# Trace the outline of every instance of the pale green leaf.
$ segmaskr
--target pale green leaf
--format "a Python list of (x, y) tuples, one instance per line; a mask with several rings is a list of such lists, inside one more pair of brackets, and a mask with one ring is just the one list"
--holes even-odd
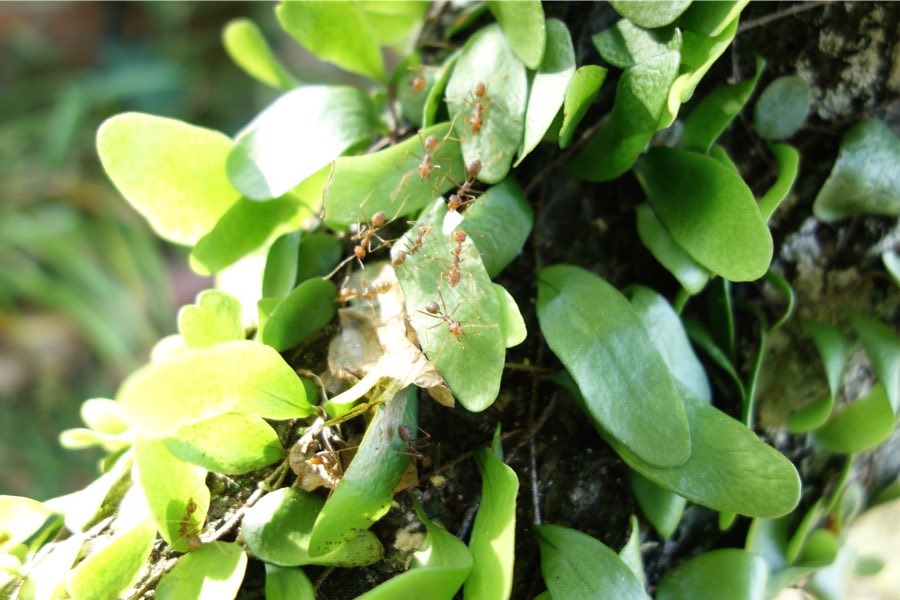
[(881, 256), (882, 260), (886, 269), (896, 284), (900, 287), (900, 252), (896, 251), (886, 251)]
[(658, 28), (669, 24), (676, 20), (691, 4), (691, 0), (610, 0), (610, 3), (619, 14), (638, 25), (647, 28)]
[(689, 294), (696, 294), (703, 290), (709, 279), (710, 275), (709, 271), (700, 265), (682, 248), (675, 241), (653, 212), (653, 210), (646, 202), (636, 207), (636, 221), (638, 234), (641, 241), (659, 262), (672, 274)]
[(317, 1), (284, 1), (276, 10), (279, 21), (286, 32), (319, 59), (333, 63), (345, 70), (384, 82), (386, 79), (377, 31), (365, 14), (362, 3)]
[[(547, 23), (547, 49), (531, 83), (525, 118), (524, 138), (520, 152), (514, 166), (518, 166), (525, 157), (536, 147), (550, 127), (563, 104), (566, 91), (575, 71), (575, 55), (570, 34), (565, 24), (556, 19), (549, 19)], [(497, 4), (519, 4), (501, 2)]]
[(302, 569), (281, 567), (267, 563), (265, 565), (266, 573), (265, 594), (266, 600), (315, 600), (316, 595), (312, 582)]
[(180, 558), (174, 568), (160, 579), (155, 596), (158, 600), (180, 600), (184, 599), (209, 600), (231, 600), (236, 597), (243, 581), (247, 563), (247, 555), (237, 543), (215, 542)]
[(277, 434), (261, 417), (230, 413), (221, 416), (187, 425), (182, 427), (163, 440), (168, 450), (176, 457), (186, 462), (201, 466), (210, 471), (226, 474), (241, 474), (267, 466), (284, 457), (284, 450)]
[(240, 18), (231, 21), (225, 26), (222, 36), (223, 44), (227, 53), (235, 63), (251, 76), (263, 83), (276, 88), (285, 89), (290, 89), (298, 85), (298, 82), (280, 62), (272, 51), (259, 28), (251, 19)]
[(758, 209), (752, 193), (739, 175), (712, 158), (695, 153), (665, 148), (654, 148), (636, 164), (636, 174), (656, 215), (679, 245), (696, 261), (713, 272), (733, 281), (752, 281), (766, 274), (773, 253), (772, 237)]
[(640, 582), (645, 583), (645, 577), (641, 550), (640, 529), (639, 523), (635, 515), (630, 515), (629, 522), (631, 532), (628, 540), (619, 553), (619, 558), (625, 563)]
[[(552, 32), (548, 31), (551, 27), (545, 24), (543, 8), (539, 0), (522, 0), (514, 2), (492, 0), (487, 2), (487, 6), (496, 19), (508, 41), (511, 49), (519, 60), (529, 69), (536, 70), (542, 64), (542, 60), (550, 50)], [(545, 52), (545, 44), (548, 48)]]
[(667, 539), (675, 532), (683, 514), (687, 502), (684, 498), (644, 477), (636, 471), (631, 470), (629, 474), (629, 484), (637, 502), (643, 514), (662, 538)]
[[(479, 160), (483, 163), (478, 179), (486, 183), (497, 183), (507, 175), (515, 153), (522, 144), (528, 87), (525, 68), (511, 50), (499, 26), (487, 26), (471, 37), (464, 47), (448, 82), (446, 94), (449, 111), (456, 135), (461, 141), (461, 148), (466, 164)], [(480, 98), (475, 95), (480, 83), (484, 88), (484, 95)], [(472, 127), (480, 112), (479, 126)]]
[[(70, 537), (60, 542), (56, 542), (50, 550), (40, 558), (30, 563), (27, 579), (23, 583), (18, 592), (17, 600), (44, 600), (62, 598), (65, 594), (65, 585), (74, 564), (86, 541), (86, 535), (79, 534)], [(3, 592), (2, 575), (3, 569), (0, 565), (0, 592)], [(154, 534), (156, 529), (151, 529)]]
[(96, 549), (71, 572), (66, 585), (69, 594), (73, 599), (113, 600), (128, 588), (148, 559), (155, 539), (156, 530), (151, 519), (146, 519), (135, 527), (123, 533), (117, 535), (100, 548)]
[(815, 431), (815, 440), (820, 446), (834, 453), (845, 454), (859, 453), (877, 446), (889, 438), (895, 426), (895, 415), (883, 385), (879, 382), (869, 394), (850, 403), (835, 412), (826, 424)]
[(117, 402), (113, 400), (102, 398), (93, 398), (84, 401), (81, 406), (80, 411), (80, 415), (84, 423), (90, 428), (98, 432), (115, 435), (124, 432), (128, 427), (123, 418), (121, 405)]
[(757, 101), (754, 111), (754, 126), (757, 132), (762, 138), (770, 140), (786, 139), (792, 136), (804, 123), (810, 110), (811, 92), (809, 84), (799, 76), (782, 76), (770, 82)]
[(295, 347), (310, 335), (330, 323), (336, 312), (337, 289), (332, 282), (317, 278), (311, 278), (301, 283), (272, 309), (260, 333), (260, 339), (263, 343), (281, 351)]
[(621, 293), (597, 276), (580, 268), (566, 264), (543, 268), (538, 274), (537, 312), (541, 330), (548, 344), (574, 378), (585, 399), (585, 408), (595, 424), (645, 460), (655, 465), (672, 466), (684, 463), (691, 454), (691, 443), (683, 406), (668, 369), (646, 331), (637, 312)]
[(35, 500), (23, 497), (2, 495), (0, 499), (0, 553), (9, 553), (15, 546), (28, 543), (29, 539), (38, 533), (47, 521), (53, 517), (54, 511)]
[(195, 304), (182, 307), (178, 315), (178, 326), (186, 346), (192, 349), (208, 347), (223, 342), (245, 339), (246, 335), (241, 320), (242, 309), (238, 300), (232, 296), (217, 290), (206, 290), (200, 293)]
[(820, 220), (831, 222), (859, 214), (871, 214), (893, 216), (900, 216), (900, 171), (895, 167), (900, 161), (900, 140), (884, 122), (877, 120), (868, 120), (854, 126), (844, 136), (838, 158), (827, 181), (817, 195), (813, 208), (814, 213)]
[(238, 412), (273, 419), (289, 419), (307, 416), (314, 411), (306, 398), (305, 391), (295, 372), (273, 348), (250, 341), (224, 342), (209, 348), (182, 352), (160, 363), (144, 367), (133, 374), (124, 382), (117, 396), (123, 406), (125, 417), (131, 425), (147, 432), (163, 434), (173, 431), (184, 424), (232, 412)]
[(269, 248), (263, 275), (262, 290), (262, 298), (280, 298), (288, 294), (297, 285), (297, 276), (299, 257), (299, 246), (301, 238), (301, 231), (295, 231), (284, 234), (275, 240)]
[(787, 144), (772, 143), (769, 147), (774, 157), (779, 172), (776, 180), (759, 200), (759, 210), (764, 219), (768, 221), (779, 205), (788, 195), (797, 177), (800, 159), (798, 151), (793, 147)]
[(500, 308), (500, 328), (505, 340), (505, 347), (509, 348), (517, 345), (523, 342), (527, 336), (527, 332), (524, 321), (517, 304), (514, 299), (504, 287), (499, 284), (494, 283), (493, 286)]
[(677, 27), (669, 27), (662, 29), (645, 29), (626, 19), (621, 19), (612, 26), (592, 36), (591, 40), (603, 60), (611, 65), (624, 70), (671, 51), (679, 51), (682, 43), (681, 32)]
[(566, 89), (563, 106), (563, 120), (559, 132), (559, 147), (563, 149), (568, 147), (571, 143), (575, 130), (599, 94), (607, 72), (605, 68), (595, 65), (584, 65), (575, 71)]
[(768, 574), (765, 563), (761, 558), (748, 551), (732, 548), (726, 548), (709, 552), (699, 555), (671, 570), (660, 581), (656, 596), (657, 600), (692, 600), (698, 598), (727, 598), (731, 600), (764, 600)]
[(153, 229), (164, 239), (183, 245), (192, 245), (212, 229), (221, 216), (239, 199), (240, 193), (232, 187), (226, 175), (226, 159), (232, 147), (232, 141), (224, 134), (176, 120), (140, 113), (123, 113), (106, 120), (97, 131), (97, 148), (102, 165), (110, 178), (127, 201), (147, 219)]
[(415, 35), (423, 22), (429, 7), (429, 2), (422, 0), (410, 0), (399, 2), (392, 0), (366, 0), (368, 1), (357, 3), (370, 25), (376, 37), (381, 45), (390, 47), (398, 53), (403, 53), (409, 43), (411, 36)]
[(283, 94), (266, 108), (238, 134), (227, 159), (228, 177), (235, 187), (248, 198), (258, 200), (276, 198), (298, 185), (354, 145), (373, 136), (376, 128), (371, 100), (361, 91), (351, 87), (335, 86), (305, 86)]

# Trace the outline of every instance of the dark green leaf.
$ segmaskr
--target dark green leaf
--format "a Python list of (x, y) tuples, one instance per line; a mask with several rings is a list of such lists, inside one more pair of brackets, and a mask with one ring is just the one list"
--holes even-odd
[(837, 328), (823, 323), (808, 322), (804, 325), (807, 332), (813, 340), (823, 365), (828, 382), (829, 392), (825, 395), (790, 415), (787, 426), (790, 433), (803, 433), (817, 429), (825, 423), (831, 414), (835, 399), (838, 393), (847, 359), (851, 350), (851, 345)]
[(784, 76), (775, 79), (768, 85), (761, 95), (756, 104), (754, 112), (754, 125), (757, 132), (762, 138), (772, 140), (785, 139), (790, 137), (804, 124), (810, 108), (810, 88), (806, 81), (798, 76)]
[(604, 125), (597, 131), (568, 165), (566, 173), (570, 176), (591, 181), (606, 181), (616, 178), (628, 170), (645, 147), (656, 130), (666, 105), (669, 90), (677, 74), (680, 56), (678, 52), (672, 51), (657, 56), (625, 71), (617, 85), (615, 101), (612, 112)]
[(674, 27), (668, 27), (664, 29), (646, 29), (626, 19), (622, 19), (610, 27), (592, 36), (592, 41), (602, 59), (611, 65), (625, 70), (647, 61), (660, 55), (672, 51), (679, 51), (682, 43), (681, 33), (679, 29)]
[(659, 221), (648, 204), (644, 203), (636, 207), (637, 229), (641, 241), (653, 255), (678, 281), (689, 294), (697, 294), (705, 287), (711, 274), (693, 259), (674, 241), (669, 233)]
[(891, 406), (896, 415), (900, 410), (900, 339), (892, 327), (876, 320), (859, 315), (853, 315), (851, 319), (854, 327), (859, 335), (874, 372), (884, 387)]
[[(518, 166), (525, 157), (536, 147), (550, 127), (563, 103), (566, 92), (575, 70), (575, 55), (570, 34), (564, 23), (556, 19), (549, 19), (547, 23), (547, 48), (544, 57), (531, 82), (525, 120), (524, 141), (514, 166)], [(502, 5), (517, 5), (520, 3), (497, 2)]]
[(655, 0), (610, 0), (610, 3), (619, 14), (638, 25), (647, 28), (655, 28), (667, 25), (676, 20), (691, 5), (691, 0), (669, 0), (665, 1)]
[(574, 266), (558, 265), (539, 270), (537, 308), (540, 326), (548, 344), (573, 376), (585, 398), (586, 408), (595, 424), (649, 463), (670, 466), (683, 464), (691, 453), (691, 445), (681, 400), (664, 361), (650, 339), (636, 311), (618, 291), (596, 275)]
[(721, 33), (741, 12), (750, 0), (711, 0), (707, 1), (695, 2), (684, 12), (679, 21), (679, 25), (686, 29), (705, 36), (715, 37)]
[(852, 402), (835, 412), (829, 422), (815, 432), (815, 438), (818, 444), (831, 452), (845, 454), (858, 453), (874, 447), (886, 440), (891, 434), (894, 428), (895, 416), (883, 385), (879, 382), (868, 395)]
[(839, 155), (830, 175), (817, 196), (813, 207), (816, 217), (823, 221), (830, 222), (859, 214), (872, 214), (894, 216), (900, 215), (900, 170), (895, 168), (900, 161), (900, 140), (886, 124), (877, 120), (870, 120), (857, 124), (845, 134)]
[[(262, 292), (262, 298), (279, 298), (287, 295), (297, 284), (297, 277), (299, 253), (301, 234), (298, 230), (284, 234), (274, 241), (270, 247), (267, 256), (263, 275)], [(336, 239), (337, 246), (340, 253), (340, 242)]]
[(246, 336), (241, 320), (241, 306), (236, 298), (217, 290), (205, 290), (198, 296), (196, 304), (182, 307), (178, 315), (178, 326), (186, 347), (194, 349), (212, 346), (218, 343), (236, 340), (244, 340)]
[(579, 124), (598, 95), (607, 72), (605, 68), (594, 65), (585, 65), (576, 70), (566, 89), (563, 106), (563, 120), (559, 132), (559, 146), (563, 149), (570, 145), (576, 128)]
[(418, 127), (422, 127), (425, 106), (439, 74), (439, 70), (432, 67), (426, 67), (422, 65), (421, 57), (418, 51), (408, 55), (396, 66), (392, 75), (391, 83), (396, 91), (397, 100), (403, 117)]
[(552, 597), (570, 600), (595, 600), (599, 598), (614, 598), (618, 600), (644, 600), (648, 598), (643, 587), (626, 564), (610, 549), (599, 541), (581, 532), (556, 525), (537, 525), (536, 530), (541, 551), (541, 572)]
[(189, 598), (199, 600), (232, 600), (237, 594), (243, 581), (247, 563), (247, 555), (237, 543), (215, 542), (182, 557), (171, 571), (162, 577), (156, 590), (156, 598), (160, 600), (179, 600)]
[(674, 533), (681, 519), (686, 503), (684, 498), (658, 485), (632, 470), (629, 474), (629, 481), (631, 489), (645, 517), (659, 534), (662, 538), (667, 539)]
[(728, 548), (709, 552), (696, 557), (668, 572), (660, 582), (657, 591), (657, 600), (692, 600), (698, 598), (727, 598), (731, 600), (764, 600), (768, 573), (764, 561), (759, 557), (744, 550)]
[[(284, 1), (276, 10), (279, 21), (286, 32), (319, 59), (333, 63), (344, 69), (382, 82), (386, 80), (377, 31), (367, 17), (362, 3), (317, 1)], [(319, 139), (317, 135), (308, 139)]]
[(522, 63), (530, 69), (537, 70), (545, 54), (545, 44), (550, 51), (552, 33), (546, 31), (543, 7), (539, 0), (524, 0), (516, 2), (489, 0), (487, 5), (502, 29), (507, 39), (511, 49)]
[(311, 581), (302, 569), (281, 567), (266, 563), (265, 567), (266, 571), (265, 596), (267, 600), (315, 600), (315, 589)]
[[(461, 148), (466, 164), (479, 160), (483, 163), (478, 179), (486, 183), (497, 183), (506, 177), (515, 153), (522, 144), (528, 87), (525, 68), (512, 52), (499, 26), (488, 26), (472, 36), (463, 49), (447, 85), (447, 97), (448, 107), (457, 137), (461, 140)], [(478, 98), (475, 92), (480, 83), (484, 86), (484, 97)], [(472, 122), (480, 112), (480, 125), (474, 128)]]
[(300, 241), (297, 271), (297, 282), (301, 283), (314, 277), (322, 277), (331, 272), (340, 259), (342, 248), (340, 241), (332, 235), (316, 233), (303, 236)]
[(249, 199), (264, 200), (278, 197), (296, 186), (354, 145), (371, 138), (375, 131), (373, 109), (370, 98), (356, 88), (329, 86), (304, 86), (284, 94), (266, 108), (238, 134), (227, 160), (228, 177), (237, 189)]
[(654, 148), (636, 164), (636, 172), (656, 215), (665, 226), (675, 241), (703, 266), (727, 279), (734, 281), (750, 281), (762, 277), (768, 269), (773, 250), (771, 234), (760, 214), (751, 191), (738, 174), (709, 157), (689, 152), (663, 148)]
[(127, 201), (148, 220), (152, 228), (163, 238), (178, 244), (192, 245), (212, 229), (219, 219), (240, 198), (240, 193), (234, 189), (226, 176), (225, 163), (233, 144), (224, 134), (171, 119), (140, 113), (124, 113), (106, 120), (97, 131), (97, 150), (105, 171)]
[(433, 86), (431, 87), (423, 109), (422, 127), (430, 127), (435, 125), (437, 117), (441, 109), (445, 104), (443, 100), (444, 92), (455, 64), (459, 57), (461, 50), (456, 50), (449, 56), (439, 68), (435, 78)]
[(788, 195), (796, 179), (799, 168), (799, 154), (795, 148), (786, 144), (772, 143), (769, 147), (774, 157), (778, 170), (778, 175), (776, 180), (759, 201), (759, 210), (764, 219), (768, 221), (779, 205)]
[(260, 339), (263, 343), (281, 351), (295, 347), (310, 335), (330, 323), (336, 312), (337, 288), (329, 281), (312, 277), (301, 283), (272, 309), (260, 334)]
[(241, 474), (267, 466), (284, 457), (284, 450), (276, 432), (260, 417), (231, 413), (183, 426), (164, 440), (167, 449), (176, 457), (184, 461), (201, 466), (210, 471), (226, 474)]
[(283, 89), (290, 89), (298, 85), (297, 81), (274, 55), (258, 26), (252, 20), (245, 18), (239, 18), (229, 22), (223, 30), (223, 44), (226, 51), (234, 62), (246, 72), (259, 81), (273, 87)]

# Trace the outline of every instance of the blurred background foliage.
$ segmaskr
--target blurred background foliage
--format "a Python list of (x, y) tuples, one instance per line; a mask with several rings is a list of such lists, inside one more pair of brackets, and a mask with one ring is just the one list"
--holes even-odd
[(175, 329), (176, 309), (208, 284), (188, 270), (185, 251), (161, 243), (117, 194), (100, 168), (94, 145), (95, 130), (106, 117), (122, 111), (135, 110), (176, 117), (232, 134), (273, 97), (232, 65), (220, 43), (221, 28), (233, 17), (251, 16), (268, 32), (278, 31), (271, 5), (265, 3), (0, 3), (0, 287), (0, 492), (43, 499), (81, 488), (96, 476), (97, 453), (64, 451), (56, 440), (60, 430), (81, 425), (77, 410), (85, 397), (112, 397), (122, 378), (145, 361), (154, 341)]

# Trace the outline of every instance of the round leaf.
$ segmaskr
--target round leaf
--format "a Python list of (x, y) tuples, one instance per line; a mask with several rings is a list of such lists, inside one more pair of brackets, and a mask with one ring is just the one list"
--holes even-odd
[(23, 497), (0, 495), (0, 553), (8, 553), (15, 547), (28, 541), (34, 534), (38, 533), (41, 528), (55, 512), (38, 501)]
[(649, 28), (661, 27), (673, 22), (690, 6), (692, 0), (670, 0), (666, 1), (654, 0), (610, 0), (610, 3), (616, 11), (625, 18), (642, 27)]
[(653, 30), (643, 28), (626, 19), (621, 19), (612, 26), (592, 36), (591, 40), (603, 60), (612, 65), (621, 69), (628, 69), (667, 52), (680, 50), (682, 42), (681, 31), (675, 27)]
[(762, 93), (756, 104), (754, 112), (754, 125), (757, 132), (762, 138), (773, 140), (789, 138), (804, 124), (810, 108), (810, 88), (806, 81), (798, 76), (783, 76), (772, 81)]
[(243, 580), (248, 557), (237, 543), (215, 542), (182, 557), (171, 571), (162, 577), (156, 590), (156, 599), (161, 600), (179, 600), (189, 598), (199, 600), (231, 600), (236, 596)]
[(764, 600), (766, 596), (766, 585), (768, 573), (765, 562), (758, 556), (745, 550), (728, 548), (705, 553), (696, 557), (668, 572), (660, 582), (657, 591), (657, 600), (692, 600), (696, 598), (727, 598), (735, 600)]
[(533, 70), (537, 69), (545, 55), (545, 43), (552, 34), (548, 32), (549, 26), (545, 25), (543, 9), (540, 0), (523, 0), (516, 2), (494, 1), (487, 2), (488, 8), (494, 16), (502, 29), (509, 43), (510, 48), (525, 66)]
[(179, 330), (187, 347), (192, 349), (207, 347), (222, 342), (245, 339), (245, 333), (241, 320), (242, 309), (238, 300), (232, 296), (217, 290), (205, 290), (198, 296), (196, 304), (182, 307), (178, 314)]
[(97, 132), (97, 149), (104, 169), (125, 199), (148, 220), (151, 226), (162, 238), (178, 244), (192, 245), (212, 229), (221, 216), (239, 199), (240, 195), (229, 182), (225, 172), (226, 159), (232, 147), (232, 141), (224, 134), (171, 119), (140, 113), (124, 113), (106, 120)]
[(336, 312), (336, 287), (330, 281), (315, 278), (304, 281), (274, 307), (261, 331), (260, 339), (263, 343), (281, 351), (295, 347), (310, 335), (330, 323)]
[(694, 153), (664, 148), (653, 148), (636, 166), (637, 176), (656, 215), (677, 243), (697, 262), (722, 277), (734, 281), (750, 281), (762, 277), (768, 269), (773, 253), (772, 237), (759, 211), (751, 191), (737, 173), (710, 157)]
[(660, 467), (683, 464), (691, 454), (691, 443), (682, 402), (664, 361), (653, 344), (635, 310), (622, 294), (596, 275), (575, 266), (557, 265), (539, 270), (537, 308), (540, 327), (548, 344), (574, 378), (585, 399), (587, 413), (597, 425), (645, 460)]
[(123, 421), (121, 405), (117, 401), (101, 398), (93, 398), (85, 401), (81, 406), (80, 411), (80, 415), (84, 423), (90, 428), (98, 432), (115, 435), (121, 433), (127, 429), (127, 424)]

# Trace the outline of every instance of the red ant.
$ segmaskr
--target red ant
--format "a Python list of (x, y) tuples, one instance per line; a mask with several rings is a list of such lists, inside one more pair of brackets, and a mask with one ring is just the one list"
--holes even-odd
[[(359, 230), (349, 239), (359, 242), (353, 249), (353, 253), (338, 264), (324, 279), (330, 279), (333, 275), (354, 258), (358, 260), (361, 266), (363, 266), (362, 260), (370, 253), (390, 245), (389, 241), (385, 240), (378, 235), (378, 230), (394, 220), (387, 221), (385, 213), (381, 210), (372, 215), (371, 221), (359, 225)], [(375, 238), (381, 242), (373, 248), (372, 243)]]
[(452, 257), (452, 264), (451, 268), (448, 272), (448, 282), (451, 288), (455, 288), (459, 282), (461, 277), (461, 273), (459, 269), (459, 264), (461, 260), (461, 256), (463, 249), (463, 244), (466, 240), (467, 236), (465, 232), (460, 230), (454, 231), (453, 238), (452, 238), (456, 245), (451, 251)]
[[(436, 301), (432, 300), (426, 304), (425, 311), (420, 310), (417, 312), (430, 317), (437, 318), (446, 323), (448, 328), (449, 333), (455, 337), (457, 343), (461, 345), (460, 336), (467, 336), (461, 321), (454, 320), (452, 316), (461, 305), (462, 301), (456, 306), (452, 312), (448, 313), (442, 296), (439, 291), (439, 295), (443, 308), (443, 312)], [(430, 330), (440, 325), (439, 323), (429, 328)]]
[(392, 259), (392, 263), (395, 267), (404, 264), (407, 256), (415, 254), (423, 246), (425, 234), (426, 236), (431, 229), (431, 225), (425, 225), (419, 228), (417, 237), (412, 246), (406, 250), (400, 250), (396, 256)]
[(472, 188), (482, 167), (482, 163), (476, 159), (467, 165), (467, 179), (460, 185), (458, 185), (458, 191), (450, 196), (447, 205), (449, 211), (456, 211), (475, 201), (475, 197)]
[(430, 134), (422, 143), (425, 154), (418, 167), (418, 171), (420, 175), (420, 181), (424, 181), (426, 177), (430, 178), (433, 158), (432, 153), (436, 152), (441, 144), (436, 136)]
[(426, 79), (421, 75), (414, 75), (409, 81), (409, 87), (417, 92), (421, 92), (425, 90), (426, 84)]
[[(387, 293), (391, 289), (392, 285), (389, 281), (380, 281), (375, 283), (374, 287), (370, 289), (367, 284), (363, 284), (362, 291), (342, 285), (336, 300), (339, 303), (347, 302), (353, 299), (369, 301), (373, 300), (375, 296)], [(344, 285), (347, 280), (345, 279)]]
[(419, 461), (424, 469), (429, 469), (432, 464), (432, 459), (414, 447), (413, 431), (407, 424), (400, 424), (398, 427), (398, 435), (403, 442), (406, 443), (408, 454)]
[(184, 539), (190, 551), (197, 550), (204, 545), (200, 538), (198, 528), (191, 520), (191, 516), (198, 508), (192, 497), (189, 499), (186, 505), (184, 517), (179, 521), (178, 528), (180, 539)]

